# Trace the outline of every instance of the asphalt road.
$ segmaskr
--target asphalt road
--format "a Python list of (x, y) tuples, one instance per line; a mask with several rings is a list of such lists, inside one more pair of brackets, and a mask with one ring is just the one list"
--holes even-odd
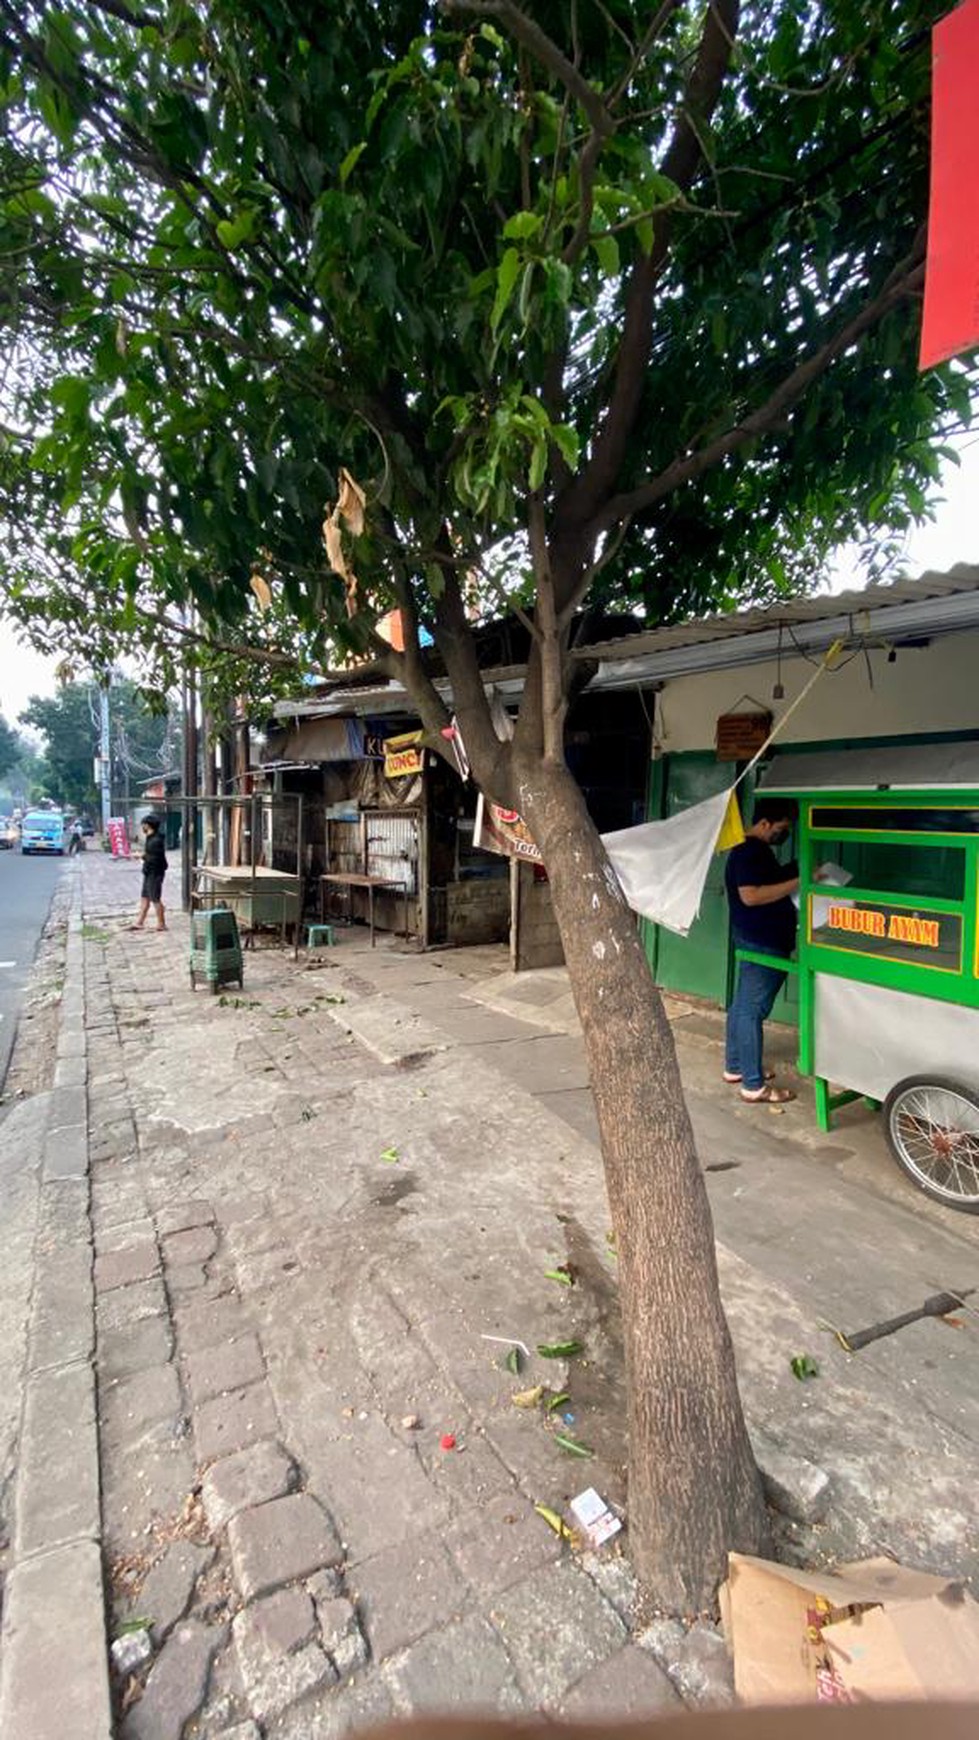
[(51, 902), (55, 887), (66, 862), (63, 858), (31, 855), (24, 858), (17, 848), (0, 852), (0, 1088), (5, 1078), (24, 991), (30, 975), (39, 939)]

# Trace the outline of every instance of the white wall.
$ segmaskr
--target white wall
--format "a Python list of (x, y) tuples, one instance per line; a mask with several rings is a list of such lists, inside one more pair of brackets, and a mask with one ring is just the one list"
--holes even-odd
[[(872, 688), (864, 655), (845, 653), (839, 669), (826, 671), (789, 722), (779, 744), (979, 729), (979, 632), (971, 631), (939, 638), (923, 649), (898, 648), (895, 663), (888, 663), (885, 649), (869, 651)], [(714, 748), (717, 715), (752, 709), (743, 699), (746, 693), (773, 713), (777, 723), (811, 677), (814, 667), (794, 653), (782, 657), (781, 676), (786, 696), (781, 702), (771, 699), (778, 672), (774, 661), (667, 680), (656, 700), (656, 742), (661, 753)]]

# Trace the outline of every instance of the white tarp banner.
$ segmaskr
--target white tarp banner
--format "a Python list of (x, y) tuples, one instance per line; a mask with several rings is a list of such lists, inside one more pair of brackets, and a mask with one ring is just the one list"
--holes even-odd
[[(733, 787), (670, 817), (603, 835), (602, 840), (631, 909), (655, 923), (685, 937), (696, 919), (710, 863), (725, 827), (729, 805), (736, 804)], [(743, 836), (739, 829), (730, 843)]]

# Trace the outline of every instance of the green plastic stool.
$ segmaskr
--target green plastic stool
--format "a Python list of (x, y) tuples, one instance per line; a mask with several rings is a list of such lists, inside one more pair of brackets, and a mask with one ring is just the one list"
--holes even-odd
[(215, 907), (192, 912), (191, 920), (190, 983), (195, 990), (199, 978), (208, 984), (213, 995), (223, 985), (234, 983), (243, 988), (243, 965), (241, 944), (235, 913), (228, 908)]
[(310, 924), (307, 928), (307, 946), (311, 948), (323, 945), (328, 946), (335, 946), (334, 926), (324, 923)]

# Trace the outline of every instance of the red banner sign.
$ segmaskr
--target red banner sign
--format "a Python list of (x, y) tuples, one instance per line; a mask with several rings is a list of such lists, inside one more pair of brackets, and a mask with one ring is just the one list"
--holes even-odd
[(919, 367), (925, 369), (979, 345), (979, 226), (976, 215), (976, 189), (979, 178), (979, 0), (967, 0), (937, 24), (933, 32), (933, 82), (930, 196), (926, 277)]

